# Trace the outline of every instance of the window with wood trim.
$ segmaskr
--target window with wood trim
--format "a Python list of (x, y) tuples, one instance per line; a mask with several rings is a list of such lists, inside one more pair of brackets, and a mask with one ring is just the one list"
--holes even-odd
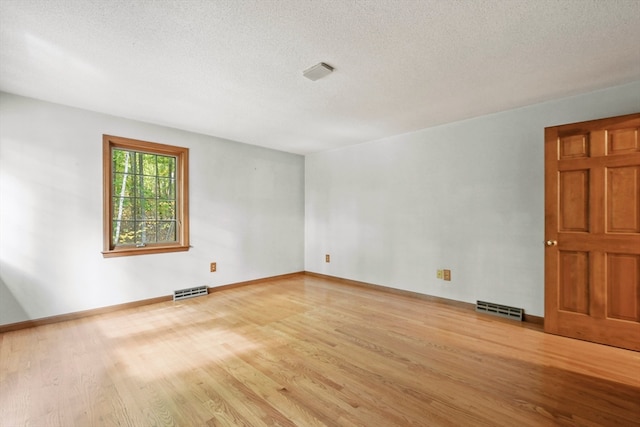
[(108, 257), (182, 251), (187, 251), (189, 247), (188, 188), (188, 149), (180, 147), (113, 136), (103, 135), (103, 166), (104, 222), (103, 226), (104, 244), (103, 256)]

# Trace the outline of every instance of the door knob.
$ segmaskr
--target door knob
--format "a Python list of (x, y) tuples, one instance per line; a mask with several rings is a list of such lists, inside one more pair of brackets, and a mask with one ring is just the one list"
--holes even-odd
[(556, 246), (558, 242), (555, 240), (548, 240), (545, 242), (546, 246)]

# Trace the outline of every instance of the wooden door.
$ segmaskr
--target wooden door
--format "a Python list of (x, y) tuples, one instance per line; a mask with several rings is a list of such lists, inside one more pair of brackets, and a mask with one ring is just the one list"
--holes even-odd
[(640, 351), (640, 113), (631, 115), (553, 127), (545, 129), (545, 298), (545, 331), (551, 333)]

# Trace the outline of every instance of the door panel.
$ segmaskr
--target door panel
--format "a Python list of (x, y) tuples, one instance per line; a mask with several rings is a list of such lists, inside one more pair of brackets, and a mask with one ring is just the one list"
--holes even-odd
[(607, 231), (611, 233), (640, 233), (640, 166), (631, 166), (629, 167), (607, 168)]
[(584, 158), (588, 157), (589, 150), (588, 135), (582, 134), (570, 135), (559, 138), (560, 150), (560, 159), (580, 158)]
[(580, 170), (576, 171), (570, 171), (560, 172), (560, 205), (559, 207), (560, 231), (572, 231), (576, 232), (589, 230), (589, 170)]
[(547, 243), (545, 255), (545, 331), (557, 334), (636, 350), (640, 351), (640, 145), (638, 141), (640, 114), (553, 127), (545, 129), (545, 228)]
[(589, 292), (589, 252), (567, 251), (559, 251), (559, 288), (560, 292), (559, 299), (559, 309), (563, 311), (588, 314), (590, 305)]
[(615, 130), (610, 133), (608, 140), (608, 154), (620, 154), (640, 151), (640, 146), (638, 138), (638, 129), (630, 128), (625, 129)]
[(608, 317), (635, 322), (640, 322), (640, 256), (636, 255), (618, 254), (607, 254), (607, 266), (608, 300), (607, 313)]

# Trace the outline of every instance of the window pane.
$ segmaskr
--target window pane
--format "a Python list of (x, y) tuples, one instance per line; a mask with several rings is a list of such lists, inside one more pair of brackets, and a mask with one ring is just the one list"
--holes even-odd
[(156, 190), (157, 178), (154, 176), (143, 176), (142, 179), (143, 190), (142, 195), (145, 198), (156, 198)]
[(146, 243), (156, 243), (156, 227), (157, 223), (154, 221), (146, 221), (139, 224), (140, 235), (139, 242)]
[(158, 178), (158, 199), (164, 199), (175, 200), (175, 179), (166, 178), (160, 177), (162, 178)]
[(151, 176), (155, 176), (157, 173), (156, 164), (156, 160), (157, 156), (153, 154), (148, 154), (144, 153), (146, 154), (141, 154), (142, 158), (143, 169), (140, 173)]
[(120, 245), (135, 244), (135, 222), (131, 221), (119, 221), (115, 220), (117, 221), (113, 221), (113, 240), (116, 245)]
[(175, 201), (158, 201), (158, 220), (169, 220), (176, 219)]
[[(127, 197), (134, 197), (134, 185), (135, 181), (133, 175), (130, 173), (115, 173), (113, 180), (113, 193), (115, 197), (121, 195)], [(124, 180), (125, 186), (124, 190), (122, 187)]]
[(145, 242), (146, 232), (145, 226), (145, 222), (144, 221), (140, 221), (135, 223), (135, 239), (136, 243), (138, 243)]
[(171, 242), (176, 240), (176, 232), (175, 221), (159, 221), (158, 224), (158, 242)]
[(113, 197), (113, 201), (112, 214), (114, 220), (130, 220), (134, 219), (134, 200), (130, 198)]
[(158, 176), (163, 177), (175, 177), (176, 163), (176, 158), (167, 156), (158, 156)]
[(130, 173), (135, 174), (139, 174), (140, 167), (139, 162), (139, 153), (133, 151), (129, 151), (129, 165), (130, 163), (129, 169)]
[(136, 220), (156, 220), (156, 203), (155, 199), (138, 199), (136, 207)]
[(116, 149), (112, 149), (112, 161), (113, 165), (112, 167), (114, 172), (120, 172), (131, 171), (131, 163), (132, 159), (130, 157), (130, 152), (122, 150)]

